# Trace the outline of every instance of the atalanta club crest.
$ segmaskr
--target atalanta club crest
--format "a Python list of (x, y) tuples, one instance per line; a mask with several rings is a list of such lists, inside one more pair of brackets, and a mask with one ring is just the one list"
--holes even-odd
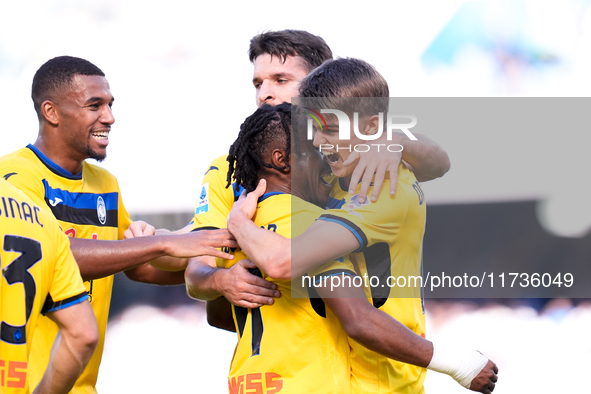
[(105, 203), (102, 197), (103, 196), (99, 196), (97, 200), (97, 213), (99, 221), (103, 226), (106, 222), (107, 213)]

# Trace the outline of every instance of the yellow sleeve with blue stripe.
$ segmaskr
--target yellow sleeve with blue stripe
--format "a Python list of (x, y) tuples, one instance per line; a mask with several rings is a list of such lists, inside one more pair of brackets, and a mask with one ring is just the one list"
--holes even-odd
[(227, 174), (229, 167), (227, 160), (227, 155), (216, 158), (210, 165), (204, 176), (199, 195), (195, 208), (195, 214), (193, 222), (192, 230), (207, 228), (223, 228), (227, 227), (227, 217), (232, 207), (236, 197), (240, 195), (239, 192), (235, 192), (233, 184), (226, 188), (227, 182)]
[[(319, 220), (337, 223), (347, 228), (359, 241), (360, 246), (355, 252), (360, 252), (369, 246), (382, 242), (391, 243), (393, 238), (398, 237), (402, 227), (406, 222), (410, 207), (416, 205), (423, 205), (423, 196), (414, 174), (401, 165), (399, 169), (399, 185), (394, 196), (390, 195), (388, 181), (386, 180), (383, 185), (376, 202), (371, 202), (368, 197), (362, 204), (359, 200), (359, 185), (356, 194), (352, 196), (340, 188), (338, 182), (332, 194), (333, 198), (342, 199), (340, 208), (327, 209)], [(372, 194), (373, 184), (368, 191), (368, 196)], [(424, 221), (418, 224), (424, 225)]]

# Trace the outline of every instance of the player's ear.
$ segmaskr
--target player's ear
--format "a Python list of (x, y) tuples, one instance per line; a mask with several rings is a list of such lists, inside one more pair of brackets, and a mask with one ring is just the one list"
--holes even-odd
[(57, 126), (59, 122), (58, 108), (57, 108), (56, 104), (49, 100), (45, 100), (41, 105), (41, 116), (49, 123), (54, 126)]
[(280, 149), (274, 149), (272, 153), (272, 163), (276, 166), (281, 167), (285, 166), (285, 151), (284, 151)]
[(379, 115), (374, 115), (368, 118), (364, 128), (363, 134), (368, 135), (372, 135), (377, 133), (380, 127), (380, 119)]

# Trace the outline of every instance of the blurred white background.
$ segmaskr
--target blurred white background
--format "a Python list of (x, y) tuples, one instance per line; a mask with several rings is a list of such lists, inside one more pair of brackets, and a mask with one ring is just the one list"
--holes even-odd
[[(0, 3), (0, 116), (2, 120), (0, 155), (6, 154), (36, 140), (37, 122), (30, 96), (31, 79), (40, 65), (53, 56), (70, 55), (88, 59), (105, 71), (115, 98), (114, 111), (116, 119), (110, 138), (109, 155), (103, 165), (118, 177), (129, 212), (192, 212), (204, 171), (211, 160), (227, 151), (245, 117), (255, 110), (252, 70), (247, 54), (250, 37), (265, 30), (302, 29), (323, 37), (337, 56), (359, 57), (374, 65), (388, 80), (392, 97), (499, 96), (585, 97), (591, 90), (591, 1), (577, 0), (465, 1), (461, 0), (300, 2), (218, 2), (105, 0), (90, 2), (67, 0), (4, 1)], [(583, 201), (591, 201), (589, 175), (589, 125), (569, 131), (570, 144), (566, 151), (553, 148), (552, 140), (561, 137), (562, 129), (552, 135), (538, 136), (531, 130), (531, 138), (546, 141), (533, 150), (525, 143), (506, 152), (495, 150), (499, 136), (480, 136), (490, 151), (476, 151), (466, 144), (464, 136), (438, 133), (427, 134), (446, 148), (452, 160), (452, 171), (443, 179), (424, 185), (430, 203), (539, 199), (542, 224), (556, 234), (580, 237), (588, 233), (591, 222), (589, 203), (574, 207), (554, 184), (564, 184)], [(102, 393), (224, 392), (235, 337), (207, 327), (199, 308), (161, 311), (147, 307), (126, 312), (111, 322), (98, 387)], [(469, 342), (500, 362), (501, 380), (496, 393), (544, 392), (587, 392), (583, 367), (591, 354), (591, 346), (585, 334), (591, 323), (589, 308), (567, 306), (550, 317), (526, 308), (514, 309), (498, 306), (443, 318), (444, 311), (430, 310), (430, 335)], [(524, 162), (537, 169), (518, 191), (504, 189), (499, 175)], [(430, 373), (427, 389), (433, 393), (460, 393), (465, 391), (447, 377), (439, 378)]]

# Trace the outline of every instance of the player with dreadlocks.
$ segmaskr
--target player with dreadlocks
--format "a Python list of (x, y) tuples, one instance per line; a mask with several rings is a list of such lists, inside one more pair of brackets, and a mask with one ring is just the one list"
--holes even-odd
[[(283, 102), (291, 102), (292, 97), (297, 97), (299, 84), (304, 77), (325, 61), (332, 58), (332, 52), (323, 39), (308, 32), (293, 30), (267, 31), (257, 35), (250, 42), (249, 57), (254, 66), (252, 81), (256, 94), (257, 107), (263, 104), (277, 105)], [(248, 273), (243, 262), (227, 270), (215, 268), (213, 258), (194, 259), (185, 272), (188, 293), (191, 297), (212, 302), (219, 298), (224, 297), (234, 304), (249, 308), (272, 304), (280, 294), (272, 284)], [(359, 161), (351, 160), (356, 163), (356, 170), (351, 182), (353, 190), (358, 180), (362, 180), (361, 196), (366, 192), (372, 182), (371, 176), (377, 172), (374, 189), (379, 190), (381, 184), (380, 175), (384, 176), (387, 169), (391, 178), (395, 179), (395, 171), (400, 160), (399, 154), (408, 162), (432, 179), (443, 175), (449, 168), (449, 160), (444, 150), (435, 143), (424, 136), (418, 136), (419, 141), (405, 141), (405, 136), (394, 133), (393, 143), (401, 142), (404, 146), (404, 151), (400, 153), (390, 153), (384, 157), (369, 154), (361, 155)], [(225, 154), (212, 161), (205, 171), (195, 209), (195, 216), (192, 223), (180, 231), (185, 232), (203, 229), (222, 228), (226, 225), (226, 219), (234, 202), (241, 195), (232, 188), (225, 187), (228, 164)], [(210, 324), (217, 326), (216, 322), (209, 320)], [(393, 189), (397, 182), (391, 182)]]
[(270, 144), (277, 143), (282, 146), (286, 153), (285, 164), (289, 162), (291, 139), (290, 133), (291, 125), (290, 105), (280, 105), (275, 110), (268, 105), (264, 105), (256, 114), (246, 119), (240, 128), (240, 132), (238, 137), (231, 147), (227, 159), (229, 163), (226, 188), (232, 183), (232, 175), (236, 181), (234, 185), (235, 190), (239, 191), (241, 186), (249, 193), (257, 187), (257, 176), (263, 168), (271, 168), (279, 171), (283, 171), (289, 168), (289, 164), (284, 165), (280, 167), (266, 161), (263, 157)]
[[(244, 251), (258, 267), (273, 278), (302, 282), (311, 276), (313, 267), (344, 256), (355, 262), (355, 273), (366, 280), (343, 291), (348, 299), (326, 298), (327, 289), (316, 285), (319, 277), (314, 278), (314, 288), (339, 319), (351, 339), (351, 390), (355, 393), (403, 392), (409, 394), (422, 394), (426, 368), (451, 375), (466, 388), (489, 394), (494, 389), (498, 371), (494, 363), (478, 352), (436, 345), (425, 339), (425, 321), (420, 295), (420, 287), (411, 284), (401, 287), (389, 285), (391, 278), (416, 278), (420, 273), (426, 207), (415, 175), (403, 164), (399, 165), (397, 193), (394, 197), (382, 194), (377, 202), (361, 202), (358, 194), (351, 196), (345, 191), (352, 171), (343, 169), (347, 151), (338, 148), (340, 130), (335, 118), (326, 117), (327, 127), (315, 131), (313, 144), (322, 148), (333, 173), (340, 178), (334, 180), (335, 187), (331, 192), (331, 209), (322, 212), (305, 231), (285, 237), (261, 229), (259, 225), (248, 220), (251, 213), (260, 211), (256, 203), (262, 188), (235, 203), (227, 221), (228, 228)], [(372, 66), (358, 59), (340, 59), (326, 62), (301, 81), (302, 97), (328, 97), (337, 104), (318, 108), (337, 108), (351, 117), (351, 110), (359, 108), (358, 134), (373, 135), (378, 131), (381, 121), (375, 106), (384, 100), (377, 100), (364, 111), (361, 105), (349, 106), (350, 97), (388, 98), (388, 88), (385, 80)], [(292, 165), (293, 195), (298, 187), (293, 180), (299, 172), (294, 159)], [(350, 137), (346, 143), (363, 143), (360, 137)], [(331, 286), (341, 277), (333, 274), (330, 280)], [(371, 302), (365, 298), (364, 287)], [(385, 332), (388, 338), (380, 338)]]
[[(262, 276), (276, 284), (282, 295), (274, 304), (248, 309), (232, 305), (233, 319), (229, 328), (236, 327), (239, 339), (230, 368), (229, 381), (230, 392), (242, 392), (256, 384), (261, 387), (261, 392), (304, 393), (316, 392), (340, 394), (349, 394), (349, 348), (346, 335), (339, 322), (331, 312), (320, 309), (307, 298), (292, 298), (291, 281), (275, 281), (262, 271)], [(314, 151), (310, 143), (308, 151), (291, 155), (291, 105), (285, 103), (274, 107), (265, 105), (260, 108), (242, 124), (238, 138), (231, 147), (228, 158), (229, 163), (228, 182), (235, 179), (235, 187), (251, 191), (255, 189), (259, 179), (265, 177), (268, 183), (268, 192), (261, 196), (254, 220), (257, 225), (288, 237), (292, 234), (292, 213), (302, 222), (312, 223), (323, 211), (302, 199), (324, 199), (318, 204), (325, 204), (330, 190), (329, 186), (323, 184), (323, 192), (311, 196), (303, 185), (308, 185), (305, 179), (292, 177), (294, 170), (311, 178), (314, 174), (319, 183), (320, 173), (323, 169), (321, 154)], [(329, 269), (352, 275), (352, 267), (343, 263), (336, 262), (319, 270), (320, 274)], [(245, 257), (238, 249), (232, 261), (217, 260), (218, 267), (229, 268)], [(208, 314), (222, 312), (220, 308), (208, 309)], [(276, 356), (279, 350), (282, 357)]]
[[(261, 275), (276, 284), (283, 294), (274, 304), (249, 309), (233, 306), (233, 323), (237, 329), (239, 339), (230, 370), (229, 387), (231, 392), (240, 392), (254, 382), (264, 385), (263, 391), (281, 388), (281, 393), (319, 392), (326, 393), (350, 393), (350, 350), (342, 341), (348, 335), (362, 345), (387, 357), (420, 366), (427, 366), (432, 357), (432, 343), (418, 335), (370, 303), (362, 289), (342, 281), (333, 287), (332, 277), (355, 278), (355, 267), (347, 257), (308, 272), (315, 282), (276, 280), (263, 271)], [(322, 179), (330, 170), (320, 154), (305, 137), (306, 127), (300, 123), (301, 117), (296, 117), (291, 131), (291, 104), (283, 104), (277, 107), (263, 106), (244, 122), (238, 138), (230, 150), (228, 182), (234, 177), (236, 184), (250, 191), (265, 176), (255, 191), (260, 192), (261, 184), (267, 183), (267, 192), (258, 199), (253, 219), (256, 226), (289, 237), (299, 235), (326, 211), (319, 207), (326, 205), (331, 186)], [(487, 375), (474, 380), (482, 387), (490, 383)], [(218, 266), (226, 267), (235, 263), (218, 259)], [(240, 252), (235, 251), (236, 260), (246, 257)], [(277, 357), (277, 349), (281, 349), (281, 357)]]

